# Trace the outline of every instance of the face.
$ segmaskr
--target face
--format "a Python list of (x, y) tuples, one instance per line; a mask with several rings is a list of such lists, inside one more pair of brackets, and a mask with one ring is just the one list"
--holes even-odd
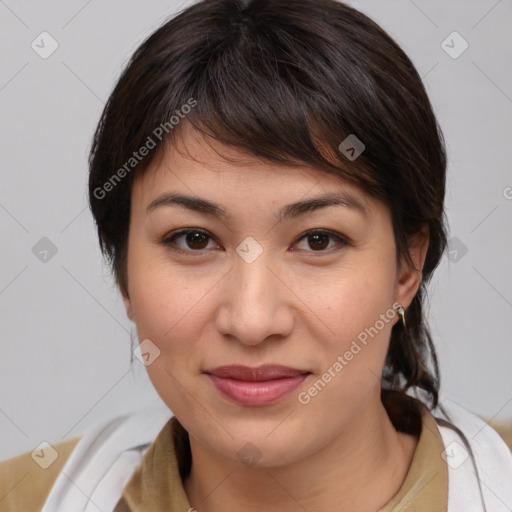
[[(395, 244), (389, 208), (339, 177), (311, 167), (291, 167), (268, 163), (185, 129), (179, 151), (172, 149), (133, 184), (127, 265), (128, 285), (127, 310), (149, 354), (148, 374), (158, 393), (198, 444), (227, 459), (238, 461), (251, 442), (262, 465), (271, 466), (295, 462), (348, 435), (380, 404), (380, 378), (392, 326), (399, 319), (393, 307), (398, 302), (407, 307), (416, 291), (422, 274), (397, 268)], [(263, 365), (283, 365), (300, 371), (282, 380), (266, 376), (267, 382), (242, 382), (205, 373), (225, 365), (241, 365), (253, 368)], [(423, 244), (412, 257), (421, 264), (427, 246)], [(217, 206), (201, 204), (175, 198), (179, 195), (210, 202)]]

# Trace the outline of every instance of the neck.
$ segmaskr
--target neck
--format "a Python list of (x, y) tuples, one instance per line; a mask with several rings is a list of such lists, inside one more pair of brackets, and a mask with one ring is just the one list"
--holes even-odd
[(368, 512), (380, 509), (398, 492), (406, 477), (418, 441), (417, 437), (399, 433), (394, 428), (380, 400), (378, 408), (373, 404), (351, 425), (323, 449), (293, 464), (269, 468), (247, 468), (222, 459), (198, 443), (191, 436), (192, 469), (184, 484), (185, 491), (193, 508), (200, 512), (223, 512), (227, 510), (295, 512), (299, 510), (336, 510), (340, 512)]

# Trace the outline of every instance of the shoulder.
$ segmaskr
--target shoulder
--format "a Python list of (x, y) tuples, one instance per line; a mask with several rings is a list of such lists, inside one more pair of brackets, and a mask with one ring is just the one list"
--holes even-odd
[(488, 418), (481, 416), (481, 418), (497, 432), (507, 445), (512, 452), (512, 422), (508, 423), (501, 422), (495, 422)]
[(143, 455), (172, 414), (166, 406), (161, 405), (157, 407), (147, 407), (105, 420), (100, 421), (85, 430), (80, 440), (74, 448), (69, 458), (52, 486), (43, 508), (44, 512), (59, 512), (63, 510), (85, 510), (89, 503), (94, 503), (99, 510), (113, 510), (126, 484), (140, 465)]
[(60, 512), (64, 510), (85, 510), (88, 501), (93, 501), (102, 510), (112, 510), (119, 497), (124, 486), (140, 464), (142, 455), (172, 415), (167, 407), (160, 406), (144, 408), (111, 418), (102, 420), (89, 427), (78, 437), (32, 452), (28, 452), (0, 463), (0, 512)]
[[(456, 427), (467, 437), (471, 447), (482, 453), (488, 454), (508, 462), (512, 461), (512, 456), (511, 449), (489, 421), (482, 417), (470, 411), (456, 401), (448, 399), (444, 399), (441, 404), (448, 414), (448, 420)], [(445, 431), (451, 427), (442, 422), (441, 429)]]
[(463, 509), (468, 511), (482, 510), (481, 506), (486, 506), (488, 510), (499, 511), (509, 511), (512, 506), (512, 454), (509, 448), (501, 437), (488, 423), (453, 400), (443, 399), (441, 404), (447, 414), (447, 420), (442, 417), (436, 417), (445, 448), (442, 456), (448, 467), (449, 493), (449, 510), (454, 510), (464, 505)]
[(25, 512), (40, 511), (58, 475), (81, 437), (78, 437), (52, 445), (42, 446), (32, 452), (28, 452), (7, 460), (0, 462), (0, 511), (5, 512), (16, 512), (21, 511)]

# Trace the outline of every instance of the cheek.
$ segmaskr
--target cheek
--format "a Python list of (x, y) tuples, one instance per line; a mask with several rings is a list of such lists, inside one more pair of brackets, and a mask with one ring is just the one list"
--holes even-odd
[(188, 394), (193, 391), (191, 380), (199, 371), (203, 354), (195, 340), (200, 340), (204, 324), (204, 305), (201, 301), (201, 295), (195, 287), (187, 286), (186, 281), (176, 276), (171, 277), (165, 273), (159, 272), (154, 268), (150, 271), (133, 272), (130, 283), (134, 316), (139, 341), (148, 339), (158, 347), (159, 355), (146, 369), (153, 386), (166, 404), (175, 412), (185, 409), (190, 406)]
[(150, 338), (162, 350), (170, 350), (173, 346), (177, 350), (184, 347), (190, 347), (190, 339), (194, 339), (196, 333), (200, 329), (201, 319), (204, 309), (201, 304), (202, 295), (196, 287), (189, 286), (186, 280), (181, 279), (177, 276), (173, 278), (154, 272), (148, 273), (147, 278), (138, 285), (136, 278), (133, 283), (132, 300), (135, 321), (140, 339)]
[[(394, 263), (391, 257), (369, 258), (355, 256), (353, 265), (345, 267), (335, 281), (330, 284), (328, 293), (318, 296), (317, 300), (322, 302), (328, 321), (336, 335), (346, 343), (350, 341), (379, 321), (378, 325), (379, 331), (387, 331), (388, 335), (390, 330), (385, 328), (390, 323), (389, 318), (394, 318), (392, 307), (394, 300), (395, 287), (394, 278), (395, 272)], [(386, 322), (383, 327), (380, 321), (381, 315), (387, 314)]]
[(194, 349), (189, 339), (194, 339), (201, 324), (200, 318), (202, 311), (201, 299), (204, 294), (204, 288), (185, 274), (179, 271), (167, 262), (162, 260), (162, 256), (140, 245), (133, 244), (130, 249), (128, 264), (129, 290), (133, 313), (139, 340), (149, 339), (158, 346), (162, 354), (181, 352), (186, 352)]
[(340, 277), (335, 286), (333, 283), (323, 298), (318, 297), (324, 304), (325, 323), (331, 327), (330, 341), (324, 347), (326, 351), (323, 361), (325, 379), (331, 391), (325, 399), (334, 401), (357, 399), (358, 393), (367, 394), (380, 384), (380, 377), (386, 354), (392, 327), (396, 321), (396, 314), (393, 308), (394, 298), (394, 261), (391, 257), (365, 262), (362, 258)]
[(375, 287), (372, 293), (367, 293), (360, 287), (352, 295), (353, 301), (347, 296), (341, 300), (337, 315), (333, 314), (332, 319), (335, 324), (335, 333), (323, 347), (318, 346), (324, 353), (318, 355), (322, 360), (321, 371), (311, 379), (297, 398), (309, 420), (320, 429), (325, 428), (325, 422), (330, 419), (341, 424), (347, 423), (361, 412), (369, 401), (378, 396), (381, 385), (381, 375), (388, 347), (391, 330), (397, 318), (386, 290), (381, 290), (381, 295), (377, 296)]

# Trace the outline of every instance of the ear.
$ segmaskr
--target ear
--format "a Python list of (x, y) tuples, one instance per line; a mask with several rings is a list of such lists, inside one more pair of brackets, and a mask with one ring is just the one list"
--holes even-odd
[(128, 296), (128, 295), (123, 292), (121, 292), (122, 294), (123, 300), (128, 318), (132, 321), (134, 321), (133, 310), (132, 306), (131, 301)]
[(407, 261), (402, 261), (400, 265), (396, 294), (397, 300), (405, 309), (409, 306), (417, 292), (422, 280), (422, 272), (426, 256), (429, 243), (429, 232), (427, 226), (423, 226), (417, 233), (415, 233), (409, 241), (409, 250), (413, 267)]

